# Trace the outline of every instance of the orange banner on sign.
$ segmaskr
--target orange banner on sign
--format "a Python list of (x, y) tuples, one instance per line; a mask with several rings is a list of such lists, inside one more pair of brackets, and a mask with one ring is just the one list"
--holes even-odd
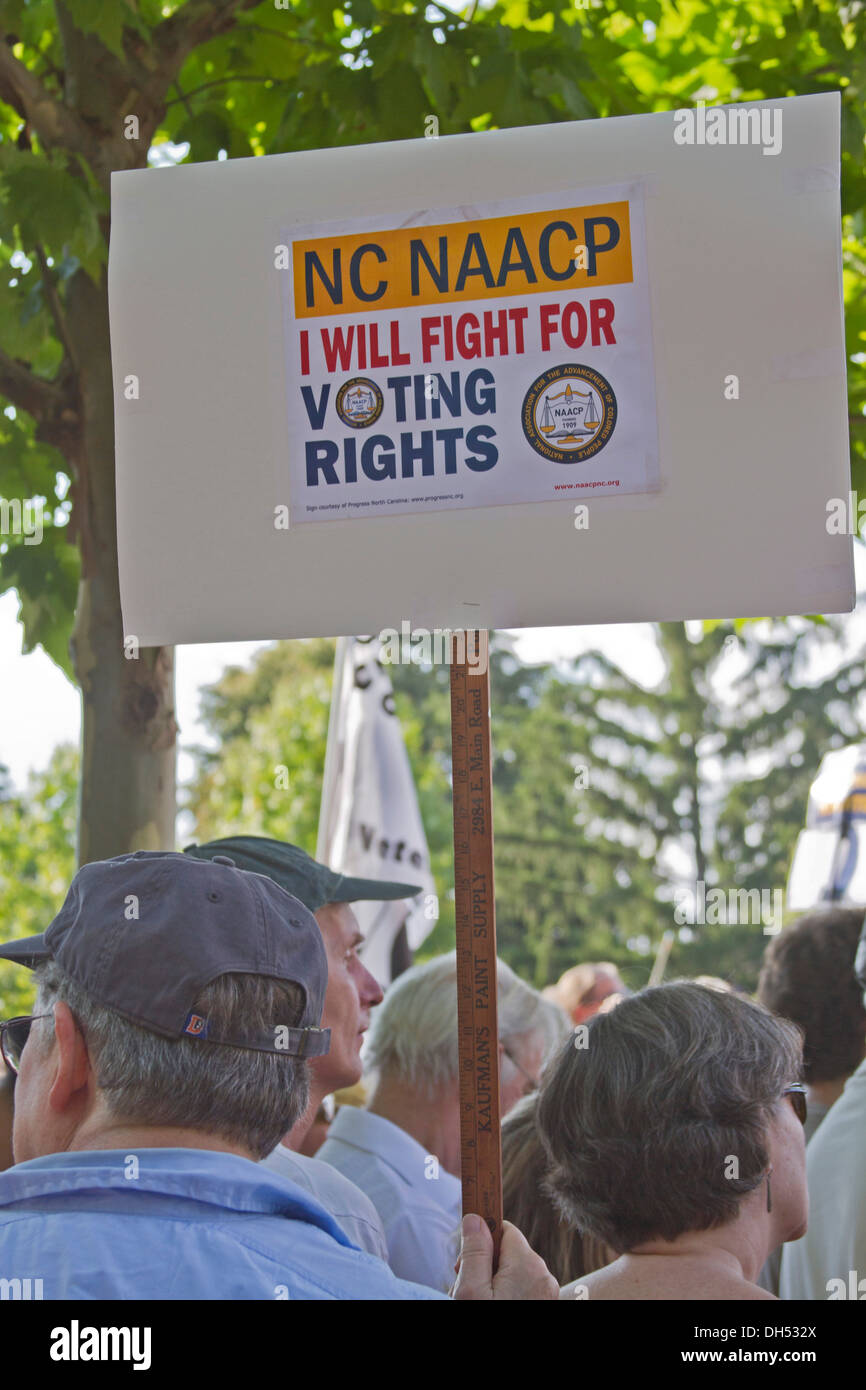
[(630, 283), (633, 278), (628, 201), (498, 217), (482, 220), (321, 237), (292, 243), (295, 319), (467, 301)]

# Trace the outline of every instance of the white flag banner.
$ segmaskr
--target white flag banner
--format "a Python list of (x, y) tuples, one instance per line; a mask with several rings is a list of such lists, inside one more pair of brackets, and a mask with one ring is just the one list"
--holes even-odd
[(824, 758), (809, 794), (806, 828), (799, 835), (789, 875), (787, 898), (788, 910), (803, 912), (830, 902), (848, 905), (866, 905), (866, 744), (857, 744), (829, 753)]
[(357, 902), (352, 906), (366, 940), (361, 952), (364, 963), (384, 987), (391, 982), (391, 955), (394, 942), (405, 921), (409, 947), (415, 951), (434, 928), (439, 910), (427, 843), (409, 761), (394, 704), (391, 680), (379, 659), (378, 639), (338, 638), (338, 642), (316, 858), (344, 875), (417, 884), (421, 891), (414, 899)]

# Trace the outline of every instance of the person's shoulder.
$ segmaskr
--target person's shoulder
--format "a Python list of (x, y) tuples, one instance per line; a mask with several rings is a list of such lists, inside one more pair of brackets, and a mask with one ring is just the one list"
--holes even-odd
[(258, 1165), (263, 1168), (295, 1183), (313, 1193), (311, 1172), (308, 1166), (311, 1160), (287, 1148), (280, 1142)]
[(815, 1181), (815, 1174), (825, 1171), (844, 1170), (846, 1187), (852, 1182), (866, 1188), (866, 1167), (861, 1161), (863, 1128), (866, 1123), (866, 1071), (862, 1064), (847, 1081), (841, 1096), (834, 1102), (808, 1141), (806, 1154), (808, 1175), (811, 1182)]
[(561, 1288), (559, 1298), (563, 1300), (583, 1301), (627, 1297), (631, 1295), (616, 1291), (623, 1286), (622, 1264), (621, 1260), (616, 1260), (610, 1265), (582, 1276)]
[[(262, 1162), (264, 1166), (301, 1185), (343, 1225), (348, 1218), (370, 1228), (373, 1238), (372, 1246), (369, 1237), (363, 1241), (364, 1248), (372, 1249), (374, 1253), (381, 1253), (384, 1248), (384, 1233), (378, 1211), (370, 1198), (359, 1185), (334, 1166), (315, 1157), (297, 1154), (280, 1145)], [(353, 1231), (348, 1231), (349, 1236), (354, 1239)]]
[(338, 1194), (345, 1201), (349, 1202), (365, 1211), (374, 1209), (370, 1200), (359, 1186), (342, 1172), (331, 1164), (316, 1157), (299, 1156), (303, 1159), (305, 1177), (314, 1192), (325, 1191)]
[(773, 1294), (743, 1279), (735, 1278), (725, 1273), (687, 1267), (666, 1257), (648, 1258), (638, 1267), (623, 1256), (610, 1265), (586, 1275), (566, 1286), (560, 1292), (560, 1300), (593, 1301), (741, 1301), (764, 1300), (777, 1301)]

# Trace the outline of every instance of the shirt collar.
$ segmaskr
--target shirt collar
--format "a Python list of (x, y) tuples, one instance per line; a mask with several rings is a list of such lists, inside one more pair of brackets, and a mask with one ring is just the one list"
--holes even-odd
[[(74, 1192), (118, 1190), (127, 1194), (144, 1191), (213, 1205), (225, 1210), (282, 1216), (319, 1226), (345, 1245), (351, 1244), (343, 1231), (321, 1204), (296, 1184), (239, 1155), (219, 1151), (184, 1148), (140, 1148), (132, 1152), (124, 1149), (100, 1151), (72, 1151), (44, 1156), (15, 1165), (0, 1174), (0, 1208), (31, 1199)], [(131, 1174), (130, 1161), (135, 1159), (135, 1168)]]
[(367, 1152), (388, 1165), (415, 1189), (419, 1189), (448, 1209), (461, 1200), (461, 1180), (441, 1167), (436, 1182), (425, 1180), (425, 1162), (429, 1156), (422, 1145), (404, 1130), (384, 1117), (353, 1106), (341, 1106), (330, 1128), (329, 1136)]

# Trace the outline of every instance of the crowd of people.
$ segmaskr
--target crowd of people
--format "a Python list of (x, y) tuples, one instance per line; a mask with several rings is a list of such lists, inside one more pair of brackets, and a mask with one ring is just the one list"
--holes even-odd
[(498, 963), (498, 1013), (505, 1224), (498, 1263), (485, 1222), (461, 1209), (456, 958), (454, 952), (410, 967), (384, 991), (363, 964), (353, 902), (409, 896), (413, 886), (344, 877), (280, 841), (242, 835), (172, 853), (141, 852), (82, 867), (46, 933), (0, 947), (0, 956), (31, 967), (37, 988), (33, 1014), (0, 1028), (5, 1074), (0, 1080), (0, 1281), (40, 1280), (45, 1299), (662, 1299), (753, 1300), (846, 1298), (866, 1273), (866, 937), (858, 953), (864, 912), (831, 906), (802, 918), (768, 943), (755, 999), (716, 979), (681, 980), (631, 992), (612, 963), (579, 963), (542, 994)]

